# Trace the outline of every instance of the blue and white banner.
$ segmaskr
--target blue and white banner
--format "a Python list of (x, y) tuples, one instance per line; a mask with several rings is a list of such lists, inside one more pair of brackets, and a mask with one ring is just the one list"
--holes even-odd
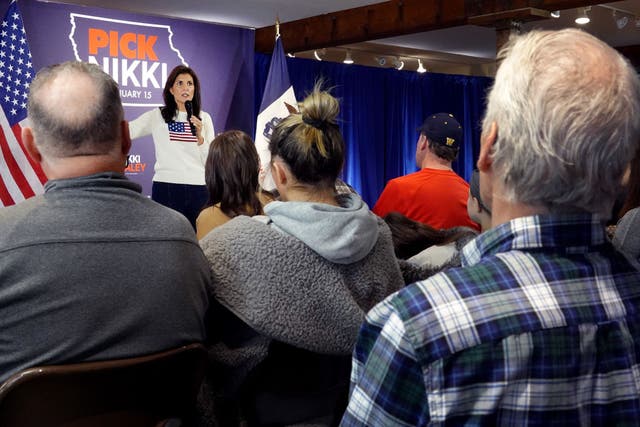
[(297, 103), (294, 91), (290, 81), (284, 51), (280, 37), (277, 37), (268, 74), (259, 114), (257, 118), (255, 143), (260, 160), (260, 184), (263, 189), (270, 191), (275, 190), (275, 184), (271, 175), (270, 162), (271, 158), (268, 146), (272, 132), (278, 122), (293, 112), (297, 111)]

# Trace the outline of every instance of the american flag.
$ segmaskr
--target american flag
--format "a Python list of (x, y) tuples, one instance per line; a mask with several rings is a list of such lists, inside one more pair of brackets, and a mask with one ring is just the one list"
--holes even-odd
[(170, 141), (175, 142), (191, 142), (198, 143), (197, 136), (192, 135), (190, 127), (188, 122), (180, 122), (172, 121), (168, 123), (169, 134), (170, 136)]
[(12, 0), (0, 26), (0, 189), (0, 207), (12, 205), (42, 192), (46, 178), (39, 165), (33, 161), (27, 153), (21, 139), (21, 123), (27, 116), (27, 104), (28, 88), (34, 74), (30, 51), (27, 41), (26, 34), (16, 0)]

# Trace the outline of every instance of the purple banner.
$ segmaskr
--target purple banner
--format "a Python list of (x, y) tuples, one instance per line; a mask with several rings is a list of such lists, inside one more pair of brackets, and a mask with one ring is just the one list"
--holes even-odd
[(180, 64), (188, 65), (179, 49), (175, 48), (172, 43), (173, 34), (170, 26), (144, 23), (71, 13), (71, 31), (69, 35), (76, 59), (97, 64), (110, 74), (120, 86), (121, 97), (125, 106), (135, 106), (150, 107), (163, 105), (162, 88), (168, 74), (168, 64)]
[[(127, 120), (132, 120), (149, 109), (163, 105), (162, 92), (168, 73), (178, 64), (188, 65), (196, 71), (201, 83), (203, 110), (211, 114), (216, 133), (229, 129), (240, 129), (252, 135), (254, 130), (254, 67), (253, 62), (254, 34), (252, 30), (181, 20), (127, 13), (99, 8), (40, 2), (33, 0), (20, 0), (20, 5), (36, 71), (46, 65), (75, 59), (98, 64), (118, 82)], [(145, 194), (150, 195), (155, 158), (153, 143), (150, 136), (133, 141), (127, 175), (142, 185)], [(7, 10), (8, 1), (2, 0), (0, 4)]]

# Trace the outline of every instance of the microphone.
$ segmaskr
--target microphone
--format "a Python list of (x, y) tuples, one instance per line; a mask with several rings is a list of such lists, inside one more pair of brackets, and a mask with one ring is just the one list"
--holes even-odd
[(193, 110), (192, 101), (188, 100), (189, 101), (185, 101), (185, 108), (187, 112), (187, 122), (188, 122), (193, 136), (196, 136), (196, 129), (193, 123), (191, 123), (190, 118), (191, 118), (193, 114)]

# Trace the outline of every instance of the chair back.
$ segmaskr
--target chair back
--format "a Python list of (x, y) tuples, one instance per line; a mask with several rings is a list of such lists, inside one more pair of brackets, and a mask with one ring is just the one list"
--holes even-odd
[(180, 425), (180, 421), (193, 414), (197, 395), (207, 366), (207, 351), (202, 344), (192, 344), (149, 355), (124, 359), (29, 368), (12, 376), (0, 386), (0, 427), (64, 426), (69, 427), (135, 426)]

